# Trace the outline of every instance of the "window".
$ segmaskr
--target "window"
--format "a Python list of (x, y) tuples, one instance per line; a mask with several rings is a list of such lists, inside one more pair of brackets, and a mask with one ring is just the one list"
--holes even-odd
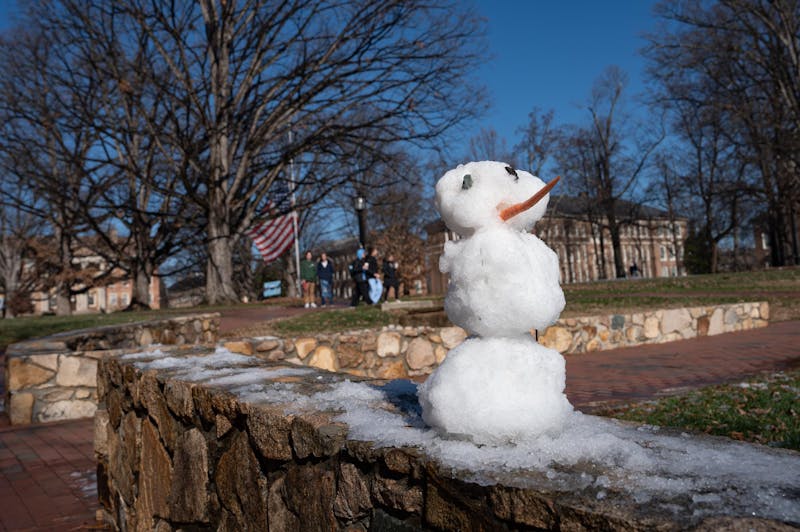
[(111, 293), (109, 296), (109, 305), (113, 307), (117, 305), (117, 294), (115, 293)]
[(89, 292), (87, 296), (87, 305), (91, 307), (94, 307), (96, 303), (95, 300), (95, 293), (93, 292)]
[(664, 246), (660, 246), (660, 257), (663, 261), (664, 260), (666, 259), (666, 250)]
[(129, 303), (129, 294), (125, 293), (121, 294), (121, 303), (123, 306), (127, 306)]

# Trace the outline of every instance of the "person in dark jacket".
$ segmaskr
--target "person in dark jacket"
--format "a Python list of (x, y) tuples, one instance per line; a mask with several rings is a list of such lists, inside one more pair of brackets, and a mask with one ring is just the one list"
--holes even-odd
[(363, 299), (365, 303), (370, 304), (368, 293), (369, 266), (364, 249), (358, 249), (355, 260), (349, 265), (350, 274), (354, 282), (353, 294), (351, 300), (351, 306), (357, 306), (359, 299)]
[(331, 304), (333, 295), (332, 293), (334, 272), (333, 265), (329, 260), (326, 253), (322, 252), (320, 256), (320, 260), (317, 264), (316, 269), (320, 288), (321, 306), (324, 307), (328, 304)]
[(300, 263), (300, 276), (304, 299), (304, 308), (316, 308), (316, 288), (317, 274), (315, 265), (312, 259), (313, 256), (310, 250), (305, 253), (305, 257)]
[(383, 261), (382, 270), (384, 278), (385, 296), (384, 301), (388, 301), (391, 292), (391, 296), (395, 301), (399, 301), (399, 282), (397, 274), (397, 263), (392, 253)]

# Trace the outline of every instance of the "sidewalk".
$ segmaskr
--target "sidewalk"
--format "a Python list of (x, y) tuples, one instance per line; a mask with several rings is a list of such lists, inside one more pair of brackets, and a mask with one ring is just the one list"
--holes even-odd
[[(651, 398), (673, 389), (735, 381), (765, 371), (776, 371), (800, 365), (800, 321), (773, 324), (767, 328), (670, 343), (567, 356), (567, 396), (579, 410), (590, 411), (593, 405), (609, 401), (628, 401)], [(95, 511), (100, 507), (97, 503), (92, 419), (49, 424), (15, 427), (0, 427), (0, 532), (35, 530), (96, 530)]]

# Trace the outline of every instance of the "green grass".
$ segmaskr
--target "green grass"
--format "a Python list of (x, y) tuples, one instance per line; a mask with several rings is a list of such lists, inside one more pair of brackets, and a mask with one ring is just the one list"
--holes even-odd
[(612, 407), (595, 413), (621, 419), (730, 437), (735, 439), (765, 444), (772, 446), (800, 450), (800, 369), (767, 376), (754, 377), (743, 383), (711, 386), (677, 396), (620, 407)]
[(27, 316), (0, 320), (0, 352), (10, 344), (31, 338), (46, 336), (60, 332), (116, 324), (137, 322), (193, 313), (214, 312), (232, 308), (244, 307), (244, 305), (210, 306), (206, 305), (187, 309), (169, 309), (142, 311), (118, 312), (103, 314), (83, 314), (68, 316)]
[(363, 305), (355, 308), (333, 309), (327, 311), (315, 312), (296, 317), (274, 321), (269, 324), (268, 329), (274, 334), (287, 336), (323, 332), (336, 332), (353, 329), (376, 328), (392, 323), (392, 316), (387, 312), (381, 311), (379, 306), (369, 306)]

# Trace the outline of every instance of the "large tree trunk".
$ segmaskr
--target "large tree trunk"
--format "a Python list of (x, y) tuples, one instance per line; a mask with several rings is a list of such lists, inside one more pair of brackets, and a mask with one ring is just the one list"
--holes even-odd
[(233, 283), (233, 262), (232, 257), (234, 240), (223, 227), (221, 221), (209, 219), (208, 232), (208, 256), (206, 270), (206, 301), (210, 304), (220, 304), (238, 302), (238, 298)]
[(131, 301), (128, 308), (132, 310), (144, 309), (148, 309), (152, 308), (152, 304), (150, 290), (150, 279), (146, 267), (137, 267), (132, 271), (133, 277), (133, 288)]
[(614, 216), (608, 216), (608, 225), (611, 238), (616, 278), (626, 278), (626, 267), (622, 259), (622, 253), (620, 233), (620, 228)]

